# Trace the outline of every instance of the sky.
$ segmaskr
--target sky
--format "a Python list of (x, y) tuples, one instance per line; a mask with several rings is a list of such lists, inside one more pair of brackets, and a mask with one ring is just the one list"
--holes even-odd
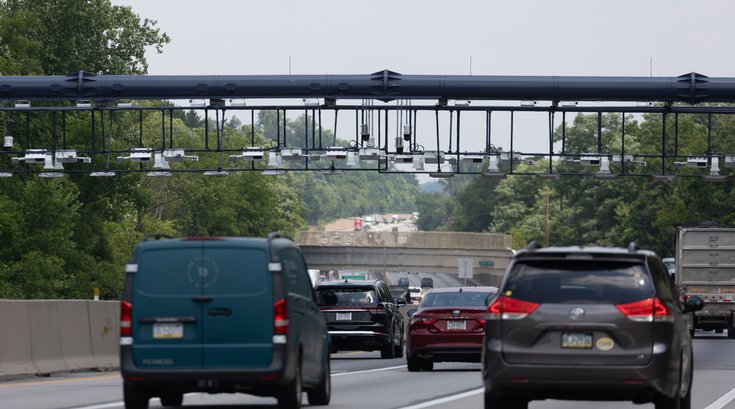
[[(453, 1), (421, 0), (372, 0), (364, 2), (345, 0), (270, 0), (257, 2), (237, 0), (112, 0), (112, 4), (129, 6), (142, 18), (157, 20), (157, 26), (172, 38), (160, 55), (151, 50), (147, 53), (150, 74), (162, 75), (356, 74), (367, 74), (386, 69), (405, 74), (464, 75), (655, 76), (673, 77), (694, 71), (712, 77), (735, 77), (735, 33), (732, 22), (735, 6), (733, 0), (557, 0)], [(533, 136), (548, 134), (546, 119), (541, 115), (516, 124), (517, 146), (529, 152), (544, 144), (544, 139)], [(470, 150), (484, 146), (484, 119), (477, 118), (478, 125), (469, 119), (464, 126), (477, 135), (467, 137)], [(499, 121), (493, 125), (493, 133), (507, 134), (507, 125)], [(498, 145), (508, 144), (508, 140), (499, 137)]]

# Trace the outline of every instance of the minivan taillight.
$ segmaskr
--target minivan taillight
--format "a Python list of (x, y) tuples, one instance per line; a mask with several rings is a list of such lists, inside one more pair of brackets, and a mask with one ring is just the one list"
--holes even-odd
[(274, 304), (274, 323), (273, 329), (274, 335), (286, 335), (288, 331), (289, 324), (286, 299), (281, 299)]
[(671, 311), (656, 297), (651, 298), (624, 304), (617, 304), (616, 308), (624, 314), (628, 318), (634, 321), (645, 322), (651, 322), (655, 320), (666, 320), (672, 317)]
[(498, 296), (492, 304), (488, 308), (489, 315), (488, 318), (494, 320), (502, 319), (507, 320), (516, 320), (523, 319), (537, 309), (541, 304), (520, 300), (505, 296)]
[(128, 337), (132, 335), (132, 304), (126, 301), (121, 301), (120, 324), (120, 336), (128, 336)]

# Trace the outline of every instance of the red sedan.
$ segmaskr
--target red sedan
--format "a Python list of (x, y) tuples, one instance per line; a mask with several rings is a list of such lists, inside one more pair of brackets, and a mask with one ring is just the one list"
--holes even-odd
[(496, 295), (497, 287), (447, 287), (433, 289), (425, 294), (420, 306), (411, 317), (406, 346), (407, 368), (411, 372), (432, 370), (434, 362), (480, 362), (488, 300)]

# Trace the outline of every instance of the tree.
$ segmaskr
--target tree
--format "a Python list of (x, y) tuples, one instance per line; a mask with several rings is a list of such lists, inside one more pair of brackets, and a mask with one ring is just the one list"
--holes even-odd
[(144, 51), (150, 46), (160, 53), (164, 45), (170, 42), (169, 36), (156, 28), (157, 21), (139, 18), (130, 7), (112, 5), (109, 0), (89, 0), (85, 1), (65, 0), (44, 2), (32, 0), (5, 0), (0, 3), (0, 71), (7, 75), (64, 75), (82, 70), (100, 74), (146, 74), (148, 66)]

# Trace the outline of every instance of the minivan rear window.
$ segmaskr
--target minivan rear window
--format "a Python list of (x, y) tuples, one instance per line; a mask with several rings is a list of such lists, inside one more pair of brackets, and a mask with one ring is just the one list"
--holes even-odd
[(532, 261), (517, 263), (509, 275), (504, 294), (514, 298), (539, 303), (604, 303), (621, 304), (645, 299), (653, 296), (654, 290), (649, 276), (643, 264), (627, 262), (573, 261), (567, 260), (555, 261)]
[(225, 247), (221, 248), (207, 248), (203, 256), (202, 248), (173, 248), (142, 251), (139, 261), (140, 268), (136, 278), (138, 290), (149, 295), (173, 295), (202, 294), (228, 296), (256, 295), (269, 289), (269, 276), (267, 268), (267, 259), (265, 251), (258, 249), (232, 248)]

